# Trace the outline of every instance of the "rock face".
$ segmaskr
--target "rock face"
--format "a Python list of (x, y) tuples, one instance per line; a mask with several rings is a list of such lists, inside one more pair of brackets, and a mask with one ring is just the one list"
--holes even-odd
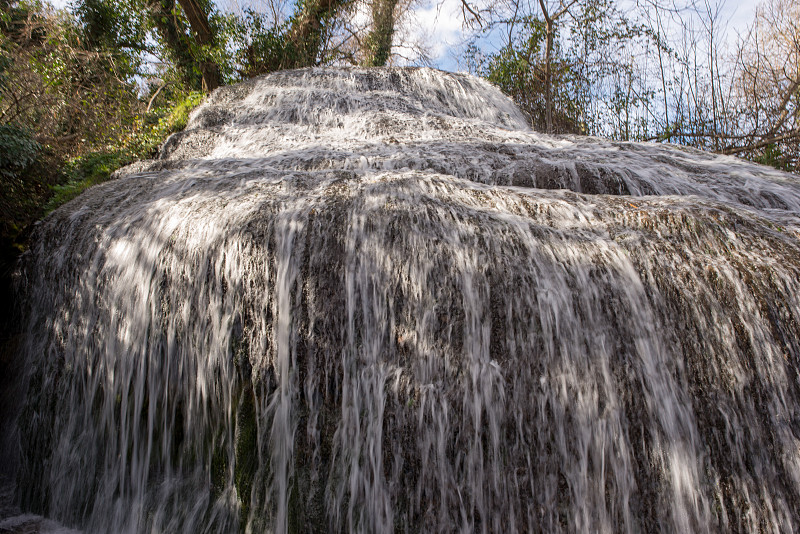
[(90, 532), (788, 532), (800, 530), (800, 188), (796, 177), (733, 159), (669, 147), (534, 134), (509, 99), (479, 79), (425, 69), (285, 71), (217, 91), (192, 115), (188, 128), (166, 142), (159, 160), (134, 165), (112, 182), (94, 188), (43, 221), (21, 276), (29, 328), (20, 356), (29, 368), (27, 396), (19, 417), (20, 443), (16, 495), (21, 508)]

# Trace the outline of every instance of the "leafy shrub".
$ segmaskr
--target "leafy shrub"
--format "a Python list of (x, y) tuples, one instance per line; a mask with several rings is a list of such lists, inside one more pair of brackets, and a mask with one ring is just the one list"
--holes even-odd
[(155, 156), (159, 147), (170, 134), (182, 130), (187, 124), (190, 111), (202, 101), (203, 96), (202, 92), (191, 92), (173, 106), (157, 108), (140, 119), (138, 126), (130, 135), (120, 140), (116, 146), (82, 155), (67, 162), (65, 169), (67, 180), (63, 183), (52, 187), (53, 195), (44, 209), (47, 213), (74, 198), (89, 187), (109, 180), (114, 171), (137, 160), (151, 158)]
[(5, 180), (17, 180), (22, 172), (35, 162), (41, 149), (40, 145), (35, 141), (27, 130), (11, 124), (2, 124), (0, 128), (0, 176)]
[(0, 129), (0, 178), (2, 182), (0, 189), (0, 215), (2, 215), (2, 229), (1, 234), (11, 233), (16, 234), (23, 224), (17, 221), (25, 217), (36, 203), (36, 198), (42, 191), (47, 192), (40, 182), (42, 177), (38, 175), (36, 167), (42, 148), (33, 138), (30, 132), (23, 128), (9, 124), (1, 124)]

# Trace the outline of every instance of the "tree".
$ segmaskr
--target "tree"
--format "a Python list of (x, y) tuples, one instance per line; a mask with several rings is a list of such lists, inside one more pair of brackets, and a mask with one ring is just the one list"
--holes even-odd
[(561, 0), (558, 6), (551, 12), (544, 0), (538, 0), (545, 23), (545, 41), (546, 39), (544, 66), (546, 133), (553, 133), (553, 121), (552, 114), (553, 110), (552, 93), (552, 64), (553, 42), (556, 34), (555, 25), (558, 20), (568, 13), (569, 8), (575, 4), (576, 0), (572, 0), (566, 4)]
[[(65, 12), (35, 1), (5, 1), (0, 4), (0, 155), (0, 270), (13, 263), (28, 225), (41, 216), (54, 188), (70, 178), (64, 164), (100, 147), (106, 147), (129, 135), (142, 108), (135, 85), (129, 78), (137, 60), (121, 52), (109, 53), (104, 42), (88, 40), (80, 21)], [(9, 279), (0, 272), (0, 289)]]
[(372, 29), (367, 36), (365, 43), (365, 57), (364, 64), (371, 67), (384, 66), (387, 62), (391, 52), (392, 40), (394, 33), (395, 17), (394, 13), (399, 0), (372, 0), (371, 4), (372, 22)]
[(797, 169), (800, 162), (800, 4), (790, 0), (768, 0), (758, 7), (752, 27), (740, 46), (738, 55), (739, 73), (734, 82), (735, 95), (740, 99), (739, 111), (741, 131), (723, 151), (729, 154), (742, 154), (788, 169)]
[(348, 0), (301, 0), (297, 5), (295, 13), (292, 17), (290, 27), (286, 35), (285, 60), (281, 68), (297, 68), (311, 66), (318, 64), (320, 60), (319, 55), (326, 36), (326, 30), (339, 9), (346, 4)]
[[(196, 0), (178, 0), (188, 20), (195, 37), (196, 48), (212, 47), (216, 45), (218, 30), (212, 28), (212, 23), (210, 19), (207, 6)], [(219, 65), (214, 61), (206, 57), (200, 57), (198, 62), (202, 80), (203, 91), (209, 92), (221, 85), (222, 79)]]
[(721, 15), (721, 3), (708, 1), (698, 6), (690, 4), (682, 8), (672, 5), (667, 8), (654, 0), (639, 4), (652, 33), (662, 45), (657, 58), (659, 73), (648, 80), (662, 111), (649, 110), (651, 129), (657, 134), (644, 138), (684, 144), (707, 150), (737, 155), (789, 170), (797, 170), (798, 153), (798, 80), (798, 20), (800, 7), (794, 0), (769, 0), (758, 7), (753, 23), (735, 48), (726, 47), (724, 19)]
[(474, 43), (467, 53), (471, 70), (486, 77), (498, 85), (528, 113), (533, 127), (538, 130), (553, 133), (584, 133), (628, 139), (640, 136), (648, 127), (641, 115), (652, 95), (636, 68), (637, 56), (641, 51), (657, 45), (643, 27), (632, 22), (615, 8), (612, 0), (589, 0), (561, 3), (556, 8), (537, 2), (533, 6), (520, 0), (512, 0), (503, 7), (495, 4), (494, 21), (486, 23), (484, 33), (495, 32), (495, 41), (497, 32), (505, 42), (499, 52), (484, 54)]
[[(144, 0), (146, 9), (149, 15), (151, 27), (156, 30), (161, 45), (172, 61), (184, 85), (192, 89), (203, 89), (209, 92), (221, 84), (220, 66), (208, 58), (208, 48), (216, 44), (216, 38), (209, 21), (209, 17), (204, 7), (194, 0), (180, 0), (179, 5), (173, 0)], [(193, 37), (189, 35), (190, 29), (194, 33)]]
[[(476, 48), (472, 48), (473, 70), (481, 74), (510, 95), (530, 119), (533, 127), (539, 130), (562, 133), (579, 133), (583, 131), (572, 95), (574, 91), (575, 74), (568, 61), (563, 57), (560, 46), (555, 45), (548, 58), (544, 59), (543, 49), (546, 45), (546, 23), (538, 18), (530, 16), (517, 21), (513, 40), (496, 53), (482, 59)], [(548, 95), (546, 87), (548, 76), (551, 88)]]
[(46, 7), (39, 3), (7, 2), (3, 10), (4, 20), (0, 44), (4, 65), (0, 87), (0, 122), (18, 126), (35, 134), (37, 141), (64, 156), (79, 152), (82, 146), (101, 144), (118, 135), (121, 128), (136, 111), (138, 104), (134, 85), (129, 78), (133, 73), (130, 66), (136, 62), (91, 45), (77, 21), (66, 14)]

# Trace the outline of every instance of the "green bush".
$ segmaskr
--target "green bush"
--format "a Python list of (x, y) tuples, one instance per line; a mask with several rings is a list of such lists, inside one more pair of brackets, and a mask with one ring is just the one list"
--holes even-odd
[(751, 156), (752, 161), (779, 169), (791, 172), (796, 170), (796, 159), (794, 165), (790, 153), (785, 153), (779, 145), (775, 143), (771, 143), (762, 149), (760, 154), (755, 151), (755, 154)]
[(193, 91), (181, 99), (172, 107), (157, 108), (140, 119), (138, 127), (131, 135), (120, 140), (117, 144), (104, 150), (91, 152), (69, 161), (65, 167), (66, 179), (64, 183), (52, 187), (53, 195), (45, 207), (46, 214), (72, 199), (89, 187), (109, 180), (114, 171), (137, 160), (151, 158), (156, 155), (159, 147), (170, 134), (182, 130), (187, 124), (190, 111), (202, 101), (203, 93)]
[(23, 128), (9, 124), (2, 124), (0, 128), (0, 204), (0, 237), (13, 239), (29, 221), (31, 213), (36, 213), (37, 204), (42, 195), (47, 193), (47, 177), (41, 172), (39, 159), (43, 151), (41, 146), (33, 138), (30, 132)]
[(112, 172), (128, 162), (121, 151), (114, 151), (110, 152), (94, 152), (77, 158), (67, 163), (65, 170), (68, 179), (65, 183), (52, 186), (53, 195), (45, 206), (45, 213), (49, 213), (56, 208), (74, 198), (90, 186), (98, 184), (108, 180)]
[(0, 128), (0, 175), (4, 180), (19, 180), (24, 171), (34, 164), (42, 147), (32, 137), (27, 130), (11, 124), (2, 124)]

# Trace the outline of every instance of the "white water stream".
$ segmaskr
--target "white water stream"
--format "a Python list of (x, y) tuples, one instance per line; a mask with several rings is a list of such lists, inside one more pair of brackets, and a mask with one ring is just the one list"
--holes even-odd
[(800, 187), (797, 177), (735, 159), (670, 147), (534, 134), (508, 98), (479, 79), (425, 69), (321, 69), (279, 73), (216, 91), (193, 115), (186, 130), (167, 141), (159, 160), (134, 165), (116, 180), (92, 189), (42, 222), (20, 280), (30, 306), (23, 354), (30, 372), (27, 399), (20, 415), (20, 455), (16, 496), (21, 508), (88, 532), (797, 532), (800, 528)]

